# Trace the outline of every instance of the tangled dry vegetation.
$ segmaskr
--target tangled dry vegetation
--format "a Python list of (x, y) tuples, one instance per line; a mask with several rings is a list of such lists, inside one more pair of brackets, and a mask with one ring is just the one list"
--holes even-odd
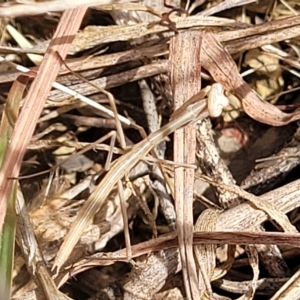
[[(300, 3), (292, 0), (229, 1), (200, 1), (181, 3), (177, 0), (164, 5), (163, 0), (146, 0), (142, 3), (99, 1), (80, 1), (93, 8), (75, 7), (80, 2), (73, 0), (64, 12), (63, 1), (11, 2), (0, 5), (1, 27), (1, 71), (0, 75), (2, 110), (13, 125), (16, 119), (13, 112), (14, 92), (21, 90), (23, 97), (19, 116), (0, 174), (0, 199), (5, 200), (10, 181), (3, 178), (19, 177), (17, 239), (13, 287), (13, 299), (300, 299), (298, 215), (300, 182), (299, 175), (299, 68)], [(205, 102), (225, 106), (220, 116), (212, 118), (207, 117), (213, 110)], [(225, 96), (218, 90), (211, 87), (225, 88)]]

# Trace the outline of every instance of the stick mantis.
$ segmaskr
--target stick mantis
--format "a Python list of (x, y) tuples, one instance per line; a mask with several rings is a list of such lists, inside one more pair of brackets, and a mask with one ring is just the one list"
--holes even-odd
[(127, 153), (122, 156), (116, 161), (95, 190), (86, 201), (66, 236), (63, 243), (60, 248), (55, 259), (52, 269), (57, 268), (57, 273), (69, 256), (87, 225), (92, 219), (95, 213), (100, 210), (107, 197), (113, 188), (123, 177), (133, 167), (141, 160), (146, 157), (149, 152), (163, 139), (177, 129), (196, 121), (201, 118), (207, 117), (211, 113), (214, 117), (220, 109), (228, 104), (227, 99), (223, 94), (223, 90), (221, 84), (214, 84), (211, 88), (207, 88), (201, 91), (189, 99), (183, 108), (175, 112), (169, 123), (157, 131), (152, 133), (145, 139), (138, 143)]

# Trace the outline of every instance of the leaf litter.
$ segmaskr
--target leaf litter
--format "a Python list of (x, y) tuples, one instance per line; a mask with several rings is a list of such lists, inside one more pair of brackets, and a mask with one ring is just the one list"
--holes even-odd
[[(194, 29), (203, 32), (202, 48), (200, 53), (202, 88), (215, 82), (221, 83), (232, 100), (219, 118), (207, 119), (197, 125), (197, 168), (194, 187), (195, 200), (193, 209), (195, 228), (194, 243), (201, 243), (194, 250), (200, 293), (203, 299), (299, 299), (298, 233), (299, 163), (298, 111), (299, 65), (299, 5), (294, 1), (262, 1), (257, 4), (252, 1), (230, 1), (197, 1), (186, 8), (189, 14), (172, 13), (168, 24), (160, 24), (161, 17), (172, 10), (161, 1), (140, 4), (130, 3), (104, 3), (88, 10), (76, 35), (60, 72), (53, 81), (74, 91), (73, 96), (56, 89), (46, 93), (39, 120), (34, 121), (35, 130), (30, 141), (24, 142), (27, 149), (23, 159), (20, 174), (14, 173), (20, 184), (18, 203), (24, 198), (26, 209), (20, 216), (15, 257), (15, 272), (12, 297), (16, 299), (44, 299), (53, 293), (59, 299), (182, 299), (186, 297), (174, 230), (174, 187), (181, 185), (174, 177), (174, 170), (182, 165), (173, 160), (171, 142), (182, 143), (174, 138), (168, 139), (164, 136), (152, 152), (140, 158), (132, 169), (124, 170), (122, 182), (109, 187), (109, 196), (85, 219), (84, 203), (91, 197), (111, 167), (108, 163), (126, 154), (136, 144), (146, 137), (141, 127), (149, 134), (158, 130), (169, 121), (173, 107), (171, 94), (175, 87), (169, 84), (169, 43), (175, 34), (170, 24), (174, 23), (178, 32)], [(1, 20), (2, 40), (0, 51), (5, 61), (1, 63), (0, 83), (3, 107), (12, 82), (22, 74), (15, 68), (16, 64), (28, 68), (27, 74), (33, 82), (37, 80), (39, 59), (47, 51), (50, 38), (63, 14), (53, 8), (53, 12), (29, 17), (20, 16), (9, 21)], [(76, 241), (67, 255), (63, 256), (59, 270), (51, 270), (58, 254), (65, 251), (63, 241), (76, 220), (84, 225), (82, 234), (74, 233)], [(20, 39), (22, 35), (33, 42), (24, 45)], [(179, 1), (173, 1), (171, 6), (184, 8)], [(47, 75), (53, 71), (51, 64), (45, 67)], [(56, 64), (62, 58), (52, 52)], [(124, 118), (112, 118), (116, 111)], [(9, 10), (13, 13), (15, 4), (11, 2)], [(7, 119), (13, 119), (6, 106)], [(36, 24), (47, 24), (38, 31)], [(129, 226), (124, 232), (124, 217)], [(19, 34), (15, 35), (9, 26), (13, 26)], [(48, 2), (44, 3), (43, 12), (47, 11)], [(14, 15), (20, 14), (17, 6)], [(34, 231), (36, 242), (32, 242)]]

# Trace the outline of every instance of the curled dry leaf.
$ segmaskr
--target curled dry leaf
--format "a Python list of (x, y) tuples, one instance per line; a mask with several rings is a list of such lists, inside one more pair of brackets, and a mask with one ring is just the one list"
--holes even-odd
[(244, 81), (239, 73), (236, 65), (229, 53), (219, 42), (216, 38), (214, 34), (208, 31), (204, 31), (202, 38), (202, 64), (205, 69), (210, 72), (211, 75), (215, 81), (221, 83), (228, 90), (237, 96), (242, 102), (243, 108), (247, 114), (257, 121), (274, 126), (281, 126), (289, 124), (289, 123), (300, 119), (300, 110), (298, 109), (291, 113), (285, 113), (283, 112), (273, 105), (262, 100), (256, 92)]

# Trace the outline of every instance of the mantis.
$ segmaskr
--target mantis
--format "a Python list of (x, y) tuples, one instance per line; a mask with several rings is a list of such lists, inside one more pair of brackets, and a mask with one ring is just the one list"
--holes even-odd
[(172, 116), (171, 121), (157, 131), (152, 133), (145, 139), (133, 146), (131, 150), (122, 156), (116, 161), (103, 179), (86, 201), (66, 236), (58, 252), (52, 268), (57, 270), (57, 274), (74, 248), (87, 225), (91, 221), (93, 217), (101, 208), (107, 197), (113, 188), (123, 177), (127, 173), (141, 160), (145, 158), (150, 151), (164, 138), (176, 130), (190, 123), (192, 123), (211, 114), (215, 117), (218, 112), (220, 114), (222, 110), (229, 102), (223, 93), (223, 87), (219, 84), (213, 84), (211, 88), (207, 88), (201, 91), (192, 97), (185, 103), (184, 107), (179, 108)]

